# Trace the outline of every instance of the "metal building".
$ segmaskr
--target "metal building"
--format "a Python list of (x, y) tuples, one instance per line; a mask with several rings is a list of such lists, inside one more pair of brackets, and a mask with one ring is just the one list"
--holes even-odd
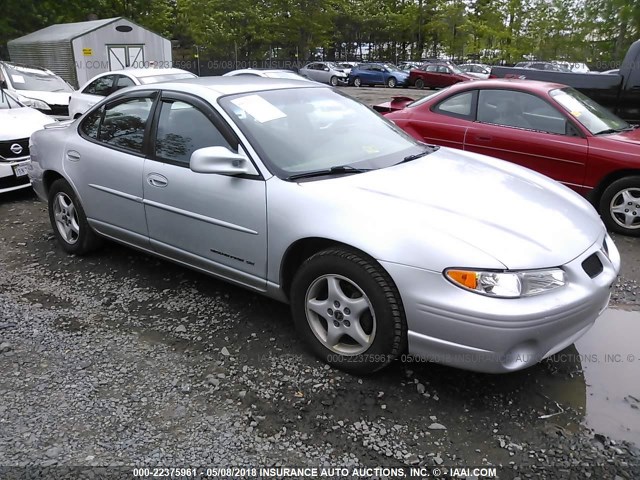
[(53, 25), (8, 42), (8, 48), (11, 61), (22, 64), (44, 67), (54, 72), (77, 88), (94, 76), (105, 71), (118, 70), (127, 67), (171, 67), (171, 44), (169, 40), (122, 17), (108, 19)]

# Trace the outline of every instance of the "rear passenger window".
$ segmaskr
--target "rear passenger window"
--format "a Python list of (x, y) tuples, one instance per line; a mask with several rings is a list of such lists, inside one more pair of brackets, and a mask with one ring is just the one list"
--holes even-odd
[(99, 139), (103, 143), (125, 149), (134, 153), (142, 153), (146, 125), (153, 103), (152, 98), (133, 98), (120, 103), (108, 105), (101, 125)]
[(473, 100), (473, 91), (458, 94), (446, 99), (436, 106), (435, 110), (436, 112), (452, 116), (471, 117), (471, 112)]
[(181, 101), (166, 100), (162, 102), (155, 143), (155, 155), (160, 159), (188, 167), (190, 162), (191, 154), (198, 149), (210, 146), (223, 146), (233, 150), (215, 125), (209, 120), (205, 114), (191, 104)]

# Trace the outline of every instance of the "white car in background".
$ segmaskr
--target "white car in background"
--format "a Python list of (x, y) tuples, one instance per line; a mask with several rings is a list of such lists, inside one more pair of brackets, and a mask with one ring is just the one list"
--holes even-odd
[(299, 69), (299, 74), (309, 79), (322, 83), (328, 84), (335, 87), (340, 84), (345, 84), (348, 80), (348, 74), (347, 74), (333, 62), (312, 62)]
[(257, 76), (265, 78), (273, 78), (297, 80), (309, 81), (309, 79), (301, 76), (293, 71), (284, 69), (237, 69), (221, 75), (226, 77), (231, 76)]
[(26, 106), (21, 103), (12, 95), (1, 88), (0, 93), (0, 193), (31, 187), (28, 175), (29, 153), (29, 141), (31, 134), (56, 120), (32, 108)]
[(488, 65), (472, 63), (465, 64), (461, 64), (457, 65), (459, 69), (468, 75), (474, 77), (474, 78), (485, 79), (489, 78), (491, 68)]
[(81, 88), (72, 94), (69, 104), (69, 116), (74, 119), (80, 116), (92, 106), (107, 96), (121, 89), (131, 86), (145, 84), (150, 84), (196, 77), (196, 75), (185, 70), (173, 68), (160, 69), (160, 68), (133, 68), (121, 70), (105, 72), (95, 76), (91, 79)]
[(8, 62), (0, 62), (0, 82), (4, 90), (12, 93), (14, 97), (26, 106), (34, 108), (47, 115), (59, 120), (69, 119), (68, 107), (70, 95), (74, 90), (67, 82), (53, 72), (41, 67), (19, 65)]

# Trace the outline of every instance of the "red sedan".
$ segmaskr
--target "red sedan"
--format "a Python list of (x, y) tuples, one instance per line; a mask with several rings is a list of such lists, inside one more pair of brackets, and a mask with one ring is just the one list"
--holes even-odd
[(590, 199), (610, 230), (632, 236), (640, 236), (640, 132), (581, 93), (564, 85), (526, 80), (488, 80), (458, 84), (415, 102), (405, 97), (374, 107), (414, 137), (422, 141), (484, 154), (506, 160), (533, 169), (566, 185)]
[(454, 65), (442, 63), (431, 63), (425, 64), (420, 68), (410, 70), (409, 84), (420, 89), (425, 88), (440, 88), (449, 86), (457, 83), (475, 79), (471, 76), (463, 72)]

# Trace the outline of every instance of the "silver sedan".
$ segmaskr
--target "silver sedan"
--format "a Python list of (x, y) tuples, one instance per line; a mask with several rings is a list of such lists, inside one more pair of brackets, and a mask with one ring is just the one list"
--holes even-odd
[(620, 255), (590, 203), (555, 181), (519, 166), (484, 156), (417, 142), (368, 108), (330, 88), (315, 84), (285, 80), (218, 77), (128, 88), (102, 101), (77, 121), (35, 132), (31, 140), (31, 179), (38, 196), (47, 202), (53, 231), (64, 251), (82, 255), (98, 247), (105, 237), (289, 303), (296, 328), (314, 354), (333, 365), (355, 373), (374, 372), (405, 354), (479, 372), (508, 372), (528, 367), (570, 345), (590, 328), (608, 304), (611, 286), (620, 268)]

